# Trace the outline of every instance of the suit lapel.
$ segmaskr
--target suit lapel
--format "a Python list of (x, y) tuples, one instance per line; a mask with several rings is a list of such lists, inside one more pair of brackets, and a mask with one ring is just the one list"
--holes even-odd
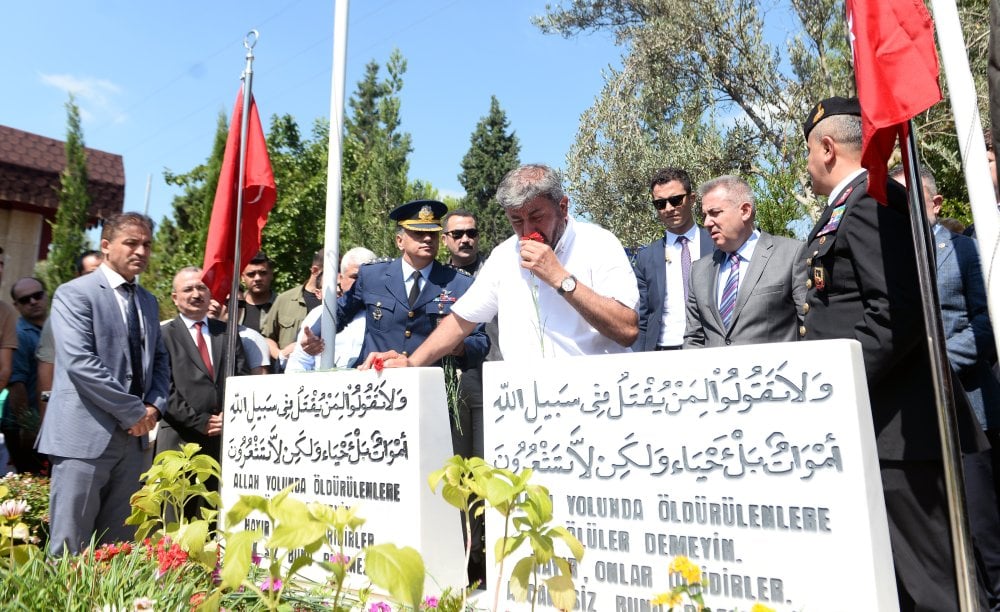
[[(216, 333), (212, 331), (211, 320), (209, 323), (211, 349), (212, 353), (214, 374), (214, 380), (219, 380), (221, 370), (224, 366), (224, 357), (226, 346), (226, 337), (225, 333)], [(241, 341), (237, 336), (237, 342)]]
[[(653, 249), (653, 260), (655, 275), (655, 286), (648, 289), (647, 294), (653, 296), (664, 296), (666, 288), (666, 235), (664, 238), (655, 242), (651, 248)], [(656, 311), (660, 313), (662, 319), (663, 300), (660, 299), (656, 307)]]
[(130, 350), (128, 340), (127, 328), (122, 311), (117, 299), (116, 290), (110, 284), (102, 272), (99, 281), (100, 292), (103, 308), (114, 315), (112, 318), (116, 336), (118, 337), (120, 345), (124, 354), (128, 355)]
[(772, 253), (774, 245), (771, 236), (761, 231), (745, 275), (740, 280), (737, 299), (734, 309), (732, 321), (735, 322), (753, 290), (760, 279)]
[(421, 308), (439, 296), (445, 289), (446, 281), (443, 277), (445, 268), (436, 262), (432, 263), (431, 268), (427, 276), (424, 280), (421, 292), (418, 297), (412, 308), (415, 310)]
[(933, 235), (935, 251), (936, 270), (940, 271), (945, 263), (954, 253), (954, 246), (950, 236), (943, 235), (945, 232), (938, 233), (934, 231)]
[(402, 272), (402, 259), (398, 258), (387, 265), (384, 281), (386, 289), (401, 305), (408, 305), (408, 298), (405, 287), (405, 283)]

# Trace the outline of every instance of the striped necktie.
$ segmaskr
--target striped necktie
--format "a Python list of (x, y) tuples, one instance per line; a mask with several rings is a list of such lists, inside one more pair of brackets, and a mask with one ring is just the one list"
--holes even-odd
[(740, 257), (735, 252), (728, 255), (731, 264), (730, 271), (720, 301), (720, 314), (727, 330), (730, 326), (738, 292), (739, 273)]

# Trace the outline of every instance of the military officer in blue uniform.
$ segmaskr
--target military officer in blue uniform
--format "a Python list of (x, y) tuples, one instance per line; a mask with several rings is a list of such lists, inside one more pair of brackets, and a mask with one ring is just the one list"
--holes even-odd
[[(439, 263), (435, 259), (440, 243), (440, 218), (447, 210), (446, 204), (433, 200), (417, 200), (398, 206), (388, 216), (397, 223), (396, 244), (402, 256), (392, 260), (381, 260), (361, 266), (356, 282), (337, 302), (338, 332), (358, 313), (364, 311), (366, 316), (366, 330), (357, 363), (363, 363), (368, 353), (392, 350), (408, 355), (428, 337), (440, 320), (450, 313), (451, 306), (471, 286), (473, 279), (469, 274), (457, 268)], [(456, 346), (452, 354), (457, 356), (459, 368), (478, 367), (489, 350), (488, 338), (481, 327)]]

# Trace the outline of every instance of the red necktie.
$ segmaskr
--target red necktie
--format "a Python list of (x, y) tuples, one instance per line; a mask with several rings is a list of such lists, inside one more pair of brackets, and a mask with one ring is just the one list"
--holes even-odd
[(195, 322), (197, 338), (197, 347), (203, 361), (211, 378), (214, 378), (214, 371), (208, 349), (202, 330), (205, 323), (204, 321)]

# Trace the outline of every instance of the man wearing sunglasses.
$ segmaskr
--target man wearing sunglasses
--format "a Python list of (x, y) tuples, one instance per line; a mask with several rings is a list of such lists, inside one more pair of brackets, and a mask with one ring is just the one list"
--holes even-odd
[(711, 254), (714, 248), (713, 242), (708, 232), (695, 224), (692, 209), (695, 198), (690, 177), (684, 169), (667, 167), (656, 171), (650, 182), (653, 209), (666, 231), (663, 238), (658, 239), (641, 249), (636, 257), (634, 268), (639, 290), (639, 336), (631, 348), (635, 351), (671, 350), (682, 348), (686, 324), (686, 298), (688, 294), (691, 265), (700, 258)]
[(442, 238), (445, 246), (450, 253), (450, 264), (467, 272), (474, 277), (482, 265), (484, 261), (479, 252), (479, 232), (475, 216), (469, 211), (462, 209), (456, 209), (445, 214), (442, 218)]
[(41, 422), (37, 391), (38, 371), (35, 355), (43, 325), (47, 317), (48, 302), (45, 288), (39, 279), (29, 277), (20, 279), (11, 287), (11, 297), (20, 316), (16, 324), (18, 347), (14, 354), (12, 372), (7, 389), (9, 393), (3, 416), (2, 429), (11, 459), (18, 472), (23, 473), (41, 474), (47, 470), (47, 462), (44, 456), (34, 450), (35, 441)]

